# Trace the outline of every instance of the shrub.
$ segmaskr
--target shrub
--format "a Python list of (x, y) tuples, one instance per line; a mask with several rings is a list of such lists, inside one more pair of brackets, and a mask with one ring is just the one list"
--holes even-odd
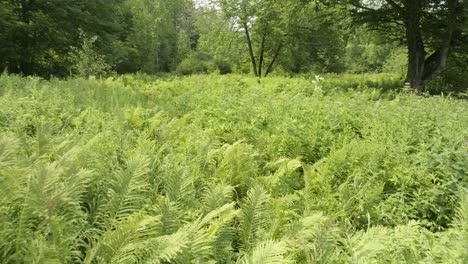
[(112, 68), (105, 60), (104, 56), (98, 53), (95, 48), (94, 44), (97, 39), (97, 36), (89, 37), (85, 35), (83, 31), (80, 31), (80, 37), (82, 42), (81, 47), (77, 48), (75, 47), (70, 54), (72, 65), (70, 68), (72, 75), (80, 77), (87, 78), (91, 76), (104, 77), (111, 73)]

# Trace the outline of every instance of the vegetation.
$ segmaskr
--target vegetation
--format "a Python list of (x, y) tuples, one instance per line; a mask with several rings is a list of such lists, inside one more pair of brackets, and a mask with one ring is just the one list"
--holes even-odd
[(106, 79), (45, 80), (35, 77), (23, 77), (3, 74), (0, 80), (0, 263), (398, 263), (466, 263), (468, 256), (467, 132), (466, 101), (443, 97), (415, 96), (403, 89), (388, 91), (387, 87), (397, 87), (400, 77), (379, 74), (338, 76), (249, 78), (241, 75), (217, 75), (159, 78), (143, 75), (127, 75)]
[(457, 0), (435, 1), (428, 0), (424, 1), (400, 0), (386, 0), (380, 5), (372, 1), (358, 1), (351, 1), (355, 9), (354, 11), (360, 19), (370, 23), (372, 26), (392, 32), (400, 39), (401, 32), (404, 32), (407, 51), (408, 49), (408, 65), (406, 77), (406, 82), (410, 83), (412, 87), (421, 91), (427, 83), (433, 79), (446, 69), (447, 62), (449, 55), (458, 42), (466, 42), (466, 36), (463, 31), (463, 25), (466, 14), (464, 7), (463, 1)]
[(216, 72), (250, 74), (260, 77), (271, 75), (287, 76), (300, 74), (353, 73), (382, 73), (401, 74), (400, 87), (406, 82), (419, 93), (466, 92), (468, 81), (464, 76), (468, 66), (468, 50), (466, 28), (467, 1), (457, 0), (438, 1), (388, 0), (175, 0), (123, 0), (113, 1), (91, 0), (86, 1), (0, 0), (0, 71), (26, 75), (37, 75), (45, 78), (94, 75), (101, 76), (130, 73), (162, 74), (167, 72), (185, 75)]
[(0, 264), (33, 263), (126, 263), (228, 263), (261, 264), (290, 263), (468, 263), (468, 120), (467, 116), (468, 62), (468, 0), (185, 0), (0, 0)]

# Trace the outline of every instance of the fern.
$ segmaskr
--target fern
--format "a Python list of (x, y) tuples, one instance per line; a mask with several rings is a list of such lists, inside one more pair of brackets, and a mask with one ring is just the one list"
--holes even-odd
[(161, 222), (160, 233), (166, 235), (172, 234), (178, 230), (182, 226), (183, 214), (182, 206), (181, 206), (176, 202), (171, 201), (168, 197), (162, 199), (156, 209), (156, 214), (159, 214), (161, 217)]
[(126, 167), (118, 170), (110, 181), (107, 201), (105, 206), (99, 211), (99, 223), (107, 223), (127, 217), (140, 209), (149, 190), (149, 182), (148, 178), (149, 166), (150, 161), (147, 157), (137, 155), (129, 158), (126, 162)]
[(466, 102), (449, 98), (416, 97), (397, 92), (385, 95), (370, 89), (333, 91), (335, 87), (371, 83), (368, 78), (386, 80), (384, 76), (327, 76), (320, 94), (313, 92), (308, 78), (273, 78), (260, 81), (240, 76), (202, 76), (161, 78), (139, 75), (128, 75), (102, 80), (93, 79), (45, 80), (0, 74), (0, 263), (221, 263), (468, 263), (466, 187)]
[(285, 238), (288, 242), (290, 247), (294, 249), (294, 255), (296, 255), (296, 259), (302, 260), (308, 263), (336, 263), (341, 261), (343, 252), (340, 247), (341, 239), (341, 231), (331, 218), (323, 215), (322, 213), (316, 213), (304, 217), (291, 228)]
[(259, 186), (255, 186), (248, 191), (246, 197), (243, 202), (241, 206), (240, 225), (240, 239), (241, 245), (243, 250), (248, 252), (256, 243), (258, 237), (261, 230), (266, 228), (268, 223), (268, 212), (269, 210), (268, 205), (269, 195)]
[(118, 223), (114, 228), (102, 234), (102, 236), (97, 239), (93, 246), (87, 249), (86, 256), (83, 263), (94, 263), (95, 261), (107, 263), (137, 263), (139, 259), (139, 253), (145, 251), (147, 246), (146, 240), (150, 238), (158, 235), (159, 218), (147, 216), (140, 214), (134, 214), (127, 219)]
[(219, 184), (209, 184), (203, 189), (205, 189), (202, 200), (203, 200), (204, 207), (205, 207), (207, 211), (210, 211), (220, 207), (225, 204), (229, 202), (232, 199), (233, 193), (234, 188), (231, 186)]
[(145, 262), (152, 263), (158, 263), (163, 260), (168, 261), (174, 261), (175, 263), (200, 262), (204, 262), (213, 257), (213, 244), (219, 238), (219, 234), (223, 227), (227, 224), (238, 214), (234, 208), (234, 204), (227, 204), (217, 209), (212, 211), (203, 217), (201, 217), (192, 222), (186, 224), (175, 233), (168, 235), (148, 240), (147, 251), (145, 254)]
[(222, 147), (224, 155), (217, 168), (215, 171), (215, 177), (220, 180), (224, 184), (238, 187), (237, 195), (242, 198), (252, 182), (252, 179), (258, 169), (255, 160), (256, 154), (253, 150), (252, 146), (244, 143), (241, 140), (231, 145), (226, 145)]
[(245, 264), (276, 264), (293, 263), (285, 257), (287, 251), (287, 247), (285, 243), (281, 242), (276, 242), (271, 240), (267, 240), (259, 243), (256, 245), (251, 254), (245, 256), (236, 263)]
[(67, 157), (75, 155), (80, 150), (72, 149), (56, 162), (49, 164), (40, 164), (30, 175), (24, 191), (21, 195), (22, 206), (19, 210), (20, 214), (15, 232), (16, 245), (14, 258), (19, 259), (24, 258), (29, 259), (37, 257), (32, 250), (37, 246), (41, 247), (43, 251), (47, 253), (45, 257), (50, 261), (67, 262), (80, 257), (78, 246), (80, 239), (80, 230), (85, 224), (85, 214), (82, 205), (83, 198), (90, 180), (91, 173), (73, 168), (73, 163), (69, 163), (69, 168), (60, 166), (60, 161)]
[(460, 257), (462, 262), (468, 262), (468, 189), (465, 188), (460, 191), (461, 195), (460, 204), (457, 215), (457, 217), (455, 220), (454, 226), (459, 233), (458, 238), (456, 241), (451, 240), (450, 243), (455, 243), (455, 246), (459, 246), (460, 250), (453, 252), (452, 256), (459, 252), (463, 252)]

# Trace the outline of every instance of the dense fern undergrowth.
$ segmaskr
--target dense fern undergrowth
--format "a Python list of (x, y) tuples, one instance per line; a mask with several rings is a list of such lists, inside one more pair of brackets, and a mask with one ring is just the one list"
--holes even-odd
[(159, 79), (141, 76), (125, 76), (104, 80), (44, 80), (2, 75), (0, 83), (0, 263), (350, 263), (468, 263), (467, 133), (468, 123), (466, 101), (442, 97), (415, 96), (403, 91), (383, 92), (372, 87), (386, 87), (398, 82), (388, 76), (305, 78), (272, 78), (260, 80), (241, 76), (200, 76)]

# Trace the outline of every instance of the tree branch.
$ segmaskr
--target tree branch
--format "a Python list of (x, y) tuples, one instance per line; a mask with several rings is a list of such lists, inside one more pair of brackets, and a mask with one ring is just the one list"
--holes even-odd
[(375, 9), (364, 6), (361, 3), (360, 5), (360, 1), (351, 1), (351, 5), (355, 6), (355, 7), (363, 9), (369, 11), (378, 11)]
[(403, 8), (395, 2), (392, 0), (385, 0), (385, 2), (386, 2), (391, 5), (391, 6), (399, 11), (403, 10)]

